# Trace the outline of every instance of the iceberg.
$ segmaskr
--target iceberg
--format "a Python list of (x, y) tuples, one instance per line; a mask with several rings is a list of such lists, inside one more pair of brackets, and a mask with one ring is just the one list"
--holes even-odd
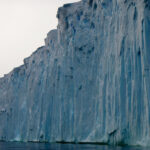
[(135, 145), (150, 146), (150, 0), (83, 0), (82, 1), (65, 5), (58, 9), (57, 17), (58, 19), (58, 25), (57, 29), (50, 31), (45, 40), (45, 45), (39, 48), (29, 57), (25, 59), (23, 65), (15, 69), (0, 79), (0, 140), (9, 141), (63, 142), (86, 143), (96, 143), (124, 145)]

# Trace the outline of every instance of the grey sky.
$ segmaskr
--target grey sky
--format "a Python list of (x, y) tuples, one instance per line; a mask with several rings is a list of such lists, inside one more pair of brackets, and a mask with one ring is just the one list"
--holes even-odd
[(63, 5), (65, 3), (75, 2), (80, 0), (0, 0), (0, 77), (1, 77), (9, 72), (15, 67), (19, 66), (23, 63), (23, 59), (28, 56), (39, 47), (43, 45), (47, 33), (52, 29), (56, 28), (57, 24), (56, 14), (57, 12), (58, 7)]

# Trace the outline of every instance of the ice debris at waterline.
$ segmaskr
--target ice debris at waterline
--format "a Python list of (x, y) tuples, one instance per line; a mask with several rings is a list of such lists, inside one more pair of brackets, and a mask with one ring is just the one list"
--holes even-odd
[(80, 2), (67, 4), (60, 8), (57, 15), (59, 22), (57, 30), (50, 31), (45, 40), (45, 46), (39, 48), (28, 58), (24, 59), (24, 65), (14, 69), (14, 70), (0, 79), (0, 139), (6, 141), (22, 141), (75, 142), (87, 142), (117, 144), (141, 145), (150, 146), (150, 0), (83, 0)]

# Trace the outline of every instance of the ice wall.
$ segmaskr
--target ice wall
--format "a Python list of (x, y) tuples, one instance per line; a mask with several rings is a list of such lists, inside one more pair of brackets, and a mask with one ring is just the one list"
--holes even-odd
[(50, 31), (45, 41), (45, 46), (39, 48), (28, 58), (24, 59), (24, 65), (14, 69), (11, 73), (0, 79), (0, 139), (6, 141), (26, 141), (71, 142), (90, 142), (97, 143), (118, 144), (141, 145), (150, 146), (150, 0), (81, 0), (83, 1), (71, 4), (67, 4), (60, 8), (57, 15), (59, 22), (57, 30)]

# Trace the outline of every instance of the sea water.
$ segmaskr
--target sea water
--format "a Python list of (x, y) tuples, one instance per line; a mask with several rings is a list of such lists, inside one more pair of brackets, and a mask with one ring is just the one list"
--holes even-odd
[(127, 147), (129, 146), (124, 147), (108, 146), (97, 145), (89, 144), (57, 144), (41, 143), (26, 143), (10, 142), (0, 142), (0, 150), (150, 150), (150, 148), (134, 147)]

